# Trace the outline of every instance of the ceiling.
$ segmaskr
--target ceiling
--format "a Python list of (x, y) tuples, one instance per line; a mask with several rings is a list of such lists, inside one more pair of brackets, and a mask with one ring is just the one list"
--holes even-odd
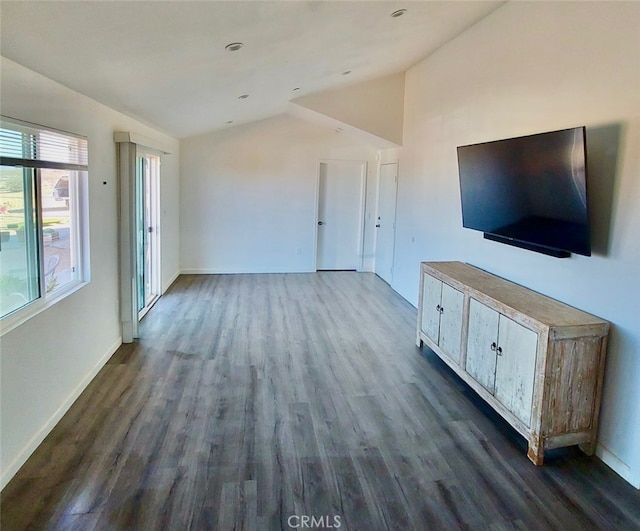
[[(504, 3), (491, 1), (230, 1), (15, 1), (1, 0), (1, 55), (179, 139), (284, 113), (288, 102), (297, 97), (405, 71)], [(242, 42), (243, 48), (233, 53), (224, 49), (227, 43)], [(392, 11), (407, 9), (403, 16), (391, 17)]]

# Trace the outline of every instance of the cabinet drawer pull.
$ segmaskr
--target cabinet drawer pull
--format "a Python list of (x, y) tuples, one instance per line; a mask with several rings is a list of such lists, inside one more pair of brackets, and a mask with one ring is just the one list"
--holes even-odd
[(490, 347), (492, 351), (496, 351), (497, 345), (495, 342), (493, 342)]
[(503, 351), (502, 348), (503, 347), (497, 347), (496, 351), (498, 356), (502, 356)]

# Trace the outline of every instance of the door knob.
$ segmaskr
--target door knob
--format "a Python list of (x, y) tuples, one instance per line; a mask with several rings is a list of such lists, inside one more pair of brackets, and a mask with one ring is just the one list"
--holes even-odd
[(318, 221), (318, 225), (320, 226), (325, 224), (324, 223), (323, 221)]

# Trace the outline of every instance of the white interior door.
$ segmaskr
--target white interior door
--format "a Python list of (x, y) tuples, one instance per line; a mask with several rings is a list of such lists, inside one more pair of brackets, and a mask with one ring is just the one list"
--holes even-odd
[(361, 268), (363, 216), (364, 182), (366, 167), (365, 162), (355, 161), (326, 161), (320, 163), (319, 176), (317, 243), (317, 255), (316, 266), (318, 270), (356, 270)]
[(398, 167), (397, 163), (380, 165), (380, 173), (376, 230), (375, 273), (389, 284), (392, 284), (395, 237), (396, 203), (397, 195), (397, 181)]

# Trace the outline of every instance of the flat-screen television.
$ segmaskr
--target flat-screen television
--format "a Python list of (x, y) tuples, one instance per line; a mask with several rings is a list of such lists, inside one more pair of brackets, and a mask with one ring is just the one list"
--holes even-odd
[(566, 257), (573, 253), (590, 256), (591, 252), (586, 179), (586, 139), (584, 126), (570, 129), (457, 147), (461, 195), (463, 226), (484, 232), (484, 238), (559, 257)]

